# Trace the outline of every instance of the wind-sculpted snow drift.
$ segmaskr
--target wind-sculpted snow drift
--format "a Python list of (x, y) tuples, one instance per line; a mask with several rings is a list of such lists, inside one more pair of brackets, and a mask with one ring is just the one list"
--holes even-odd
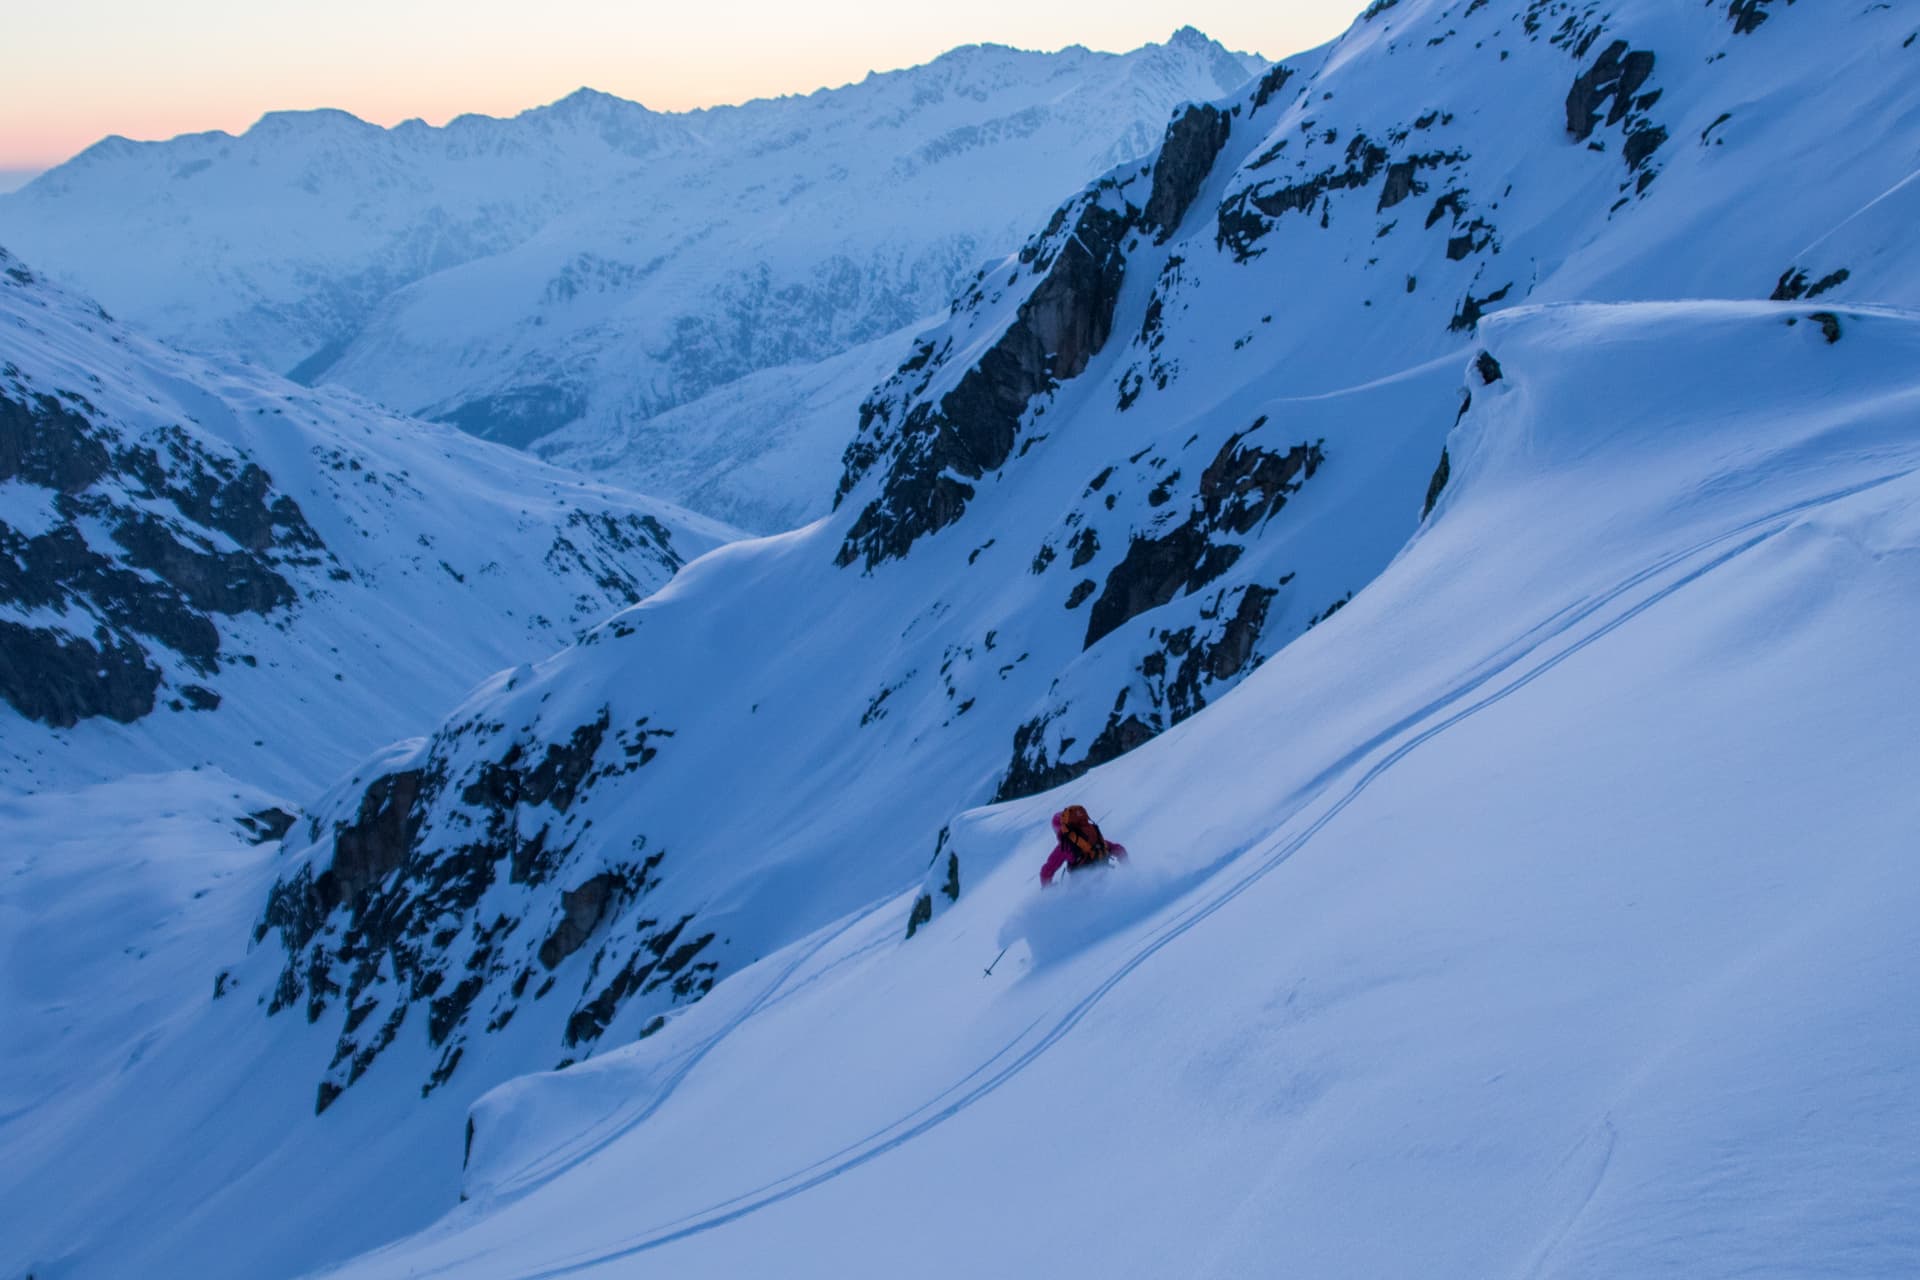
[[(1903, 229), (1920, 86), (1911, 23), (1885, 6), (1616, 3), (1406, 0), (1375, 5), (1341, 42), (1172, 120), (1161, 149), (1074, 194), (1019, 252), (984, 269), (864, 405), (831, 516), (789, 535), (720, 547), (565, 651), (485, 683), (431, 733), (373, 758), (305, 811), (219, 980), (226, 995), (171, 1043), (220, 1031), (275, 1071), (246, 1095), (279, 1125), (232, 1148), (263, 1171), (243, 1188), (201, 1173), (148, 1199), (68, 1267), (229, 1267), (202, 1228), (141, 1234), (191, 1193), (197, 1223), (242, 1221), (359, 1149), (330, 1205), (378, 1203), (350, 1234), (262, 1233), (252, 1272), (290, 1271), (419, 1226), (451, 1205), (466, 1155), (468, 1206), (355, 1269), (364, 1274), (750, 1273), (772, 1256), (824, 1275), (911, 1256), (930, 1272), (1387, 1273), (1458, 1274), (1714, 1270), (1684, 1250), (1769, 1219), (1801, 1233), (1750, 1237), (1789, 1271), (1833, 1248), (1898, 1265), (1898, 1194), (1916, 1175), (1893, 1148), (1852, 1149), (1852, 1116), (1900, 1113), (1912, 1036), (1874, 1016), (1914, 974), (1875, 950), (1915, 890), (1891, 849), (1912, 815), (1879, 801), (1913, 761), (1904, 643), (1918, 608), (1909, 581), (1919, 256)], [(1044, 852), (1049, 790), (1067, 782), (1165, 892), (981, 977)], [(1095, 1171), (1134, 1170), (1080, 1215), (1030, 1212)], [(1850, 1220), (1792, 1200), (1814, 1166), (1837, 1180)], [(1845, 1120), (1789, 1134), (1753, 1118), (1800, 1113), (1803, 1096)], [(1800, 1027), (1833, 1055), (1779, 1062), (1774, 1027)], [(1704, 1107), (1731, 1075), (1754, 1081), (1751, 1106)], [(1715, 1182), (1714, 1154), (1747, 1139), (1755, 1155)], [(1697, 1233), (1654, 1210), (1704, 1204)], [(32, 1241), (68, 1241), (52, 1212)]]

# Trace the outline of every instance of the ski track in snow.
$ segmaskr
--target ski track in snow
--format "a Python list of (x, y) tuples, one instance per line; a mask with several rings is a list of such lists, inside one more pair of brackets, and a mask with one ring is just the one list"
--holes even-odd
[[(964, 1112), (1018, 1076), (1067, 1035), (1122, 982), (1154, 955), (1226, 906), (1288, 860), (1411, 752), (1462, 722), (1503, 701), (1668, 598), (1775, 537), (1807, 513), (1912, 475), (1910, 468), (1839, 488), (1782, 507), (1667, 555), (1601, 594), (1563, 609), (1529, 630), (1473, 677), (1361, 745), (1316, 778), (1295, 815), (1370, 756), (1398, 741), (1302, 830), (1270, 848), (1252, 868), (1214, 896), (1194, 906), (1133, 953), (1024, 1049), (1019, 1048), (1046, 1018), (1037, 1019), (977, 1067), (911, 1113), (798, 1170), (604, 1248), (519, 1274), (516, 1280), (553, 1280), (637, 1255), (710, 1231), (802, 1194), (889, 1153)], [(697, 1063), (771, 1000), (800, 968), (884, 904), (876, 902), (821, 938), (783, 969), (770, 988), (693, 1053), (652, 1100), (582, 1152), (582, 1159), (654, 1115)], [(1490, 693), (1433, 720), (1624, 597), (1709, 552), (1713, 554)], [(1614, 1141), (1609, 1130), (1601, 1157), (1577, 1206), (1534, 1261), (1531, 1274), (1538, 1274), (1603, 1181)], [(414, 1273), (424, 1277), (455, 1273), (478, 1260), (477, 1254)], [(1228, 852), (1200, 874), (1201, 880), (1259, 847), (1256, 842)]]

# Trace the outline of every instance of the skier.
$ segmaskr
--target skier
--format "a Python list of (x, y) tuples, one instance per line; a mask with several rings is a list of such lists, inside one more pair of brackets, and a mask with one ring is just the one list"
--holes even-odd
[(1058, 841), (1040, 871), (1042, 887), (1050, 886), (1057, 872), (1064, 866), (1069, 873), (1093, 866), (1105, 865), (1125, 860), (1128, 855), (1124, 846), (1107, 840), (1082, 806), (1071, 805), (1055, 814), (1051, 822)]

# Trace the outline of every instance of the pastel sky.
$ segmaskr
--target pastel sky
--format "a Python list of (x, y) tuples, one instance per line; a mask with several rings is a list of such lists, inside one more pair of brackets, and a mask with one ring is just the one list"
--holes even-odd
[(338, 107), (383, 125), (418, 116), (437, 124), (465, 110), (502, 115), (551, 101), (585, 85), (672, 111), (849, 83), (872, 71), (915, 65), (957, 45), (988, 41), (1046, 50), (1076, 43), (1099, 49), (1129, 50), (1190, 23), (1231, 47), (1279, 57), (1318, 44), (1346, 27), (1365, 0), (889, 0), (885, 3), (822, 0), (406, 0), (65, 0), (13, 6), (7, 18), (8, 67), (0, 80), (0, 190), (112, 133), (146, 140), (206, 129), (243, 130), (267, 110)]

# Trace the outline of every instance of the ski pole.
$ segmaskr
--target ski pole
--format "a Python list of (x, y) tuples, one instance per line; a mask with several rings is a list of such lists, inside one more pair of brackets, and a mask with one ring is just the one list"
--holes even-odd
[(1010, 948), (1011, 944), (1008, 944), (996, 957), (994, 961), (983, 971), (983, 976), (990, 976), (999, 961), (1006, 953)]

